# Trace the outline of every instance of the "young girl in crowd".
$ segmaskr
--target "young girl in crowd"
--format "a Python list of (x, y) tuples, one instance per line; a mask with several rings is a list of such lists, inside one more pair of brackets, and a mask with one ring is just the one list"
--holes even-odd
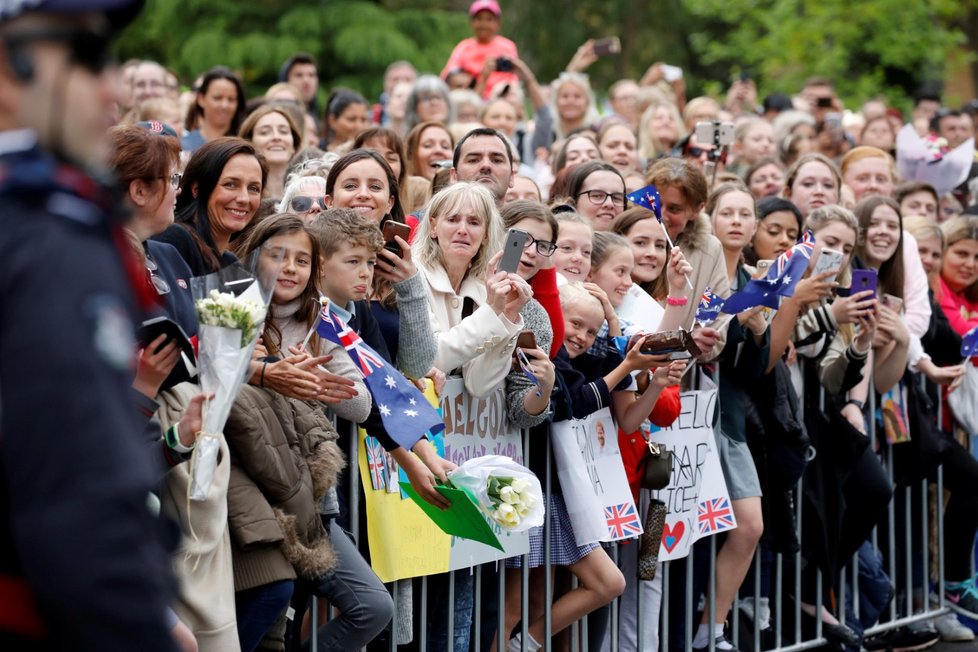
[(239, 133), (240, 137), (254, 144), (257, 153), (264, 157), (268, 170), (268, 180), (263, 192), (265, 197), (279, 199), (284, 193), (286, 171), (294, 154), (301, 145), (302, 137), (300, 126), (296, 123), (288, 109), (280, 105), (269, 104), (255, 110), (244, 120)]
[[(834, 588), (841, 569), (860, 548), (881, 516), (892, 492), (878, 459), (864, 437), (865, 425), (860, 410), (858, 419), (850, 419), (842, 411), (854, 400), (853, 407), (861, 407), (861, 400), (846, 397), (863, 379), (868, 358), (876, 338), (879, 315), (876, 301), (867, 290), (850, 295), (851, 302), (837, 329), (828, 328), (812, 339), (824, 338), (829, 344), (806, 349), (796, 340), (799, 352), (816, 358), (804, 398), (807, 430), (817, 454), (806, 470), (803, 516), (803, 547), (813, 558), (803, 572), (803, 592), (799, 599), (803, 613), (810, 619), (817, 617), (822, 621), (823, 633), (830, 641), (856, 646), (861, 638), (851, 628), (844, 625), (824, 606), (814, 603), (817, 567), (829, 588)], [(854, 253), (860, 233), (859, 223), (851, 211), (831, 205), (816, 209), (805, 223), (813, 233), (815, 241), (812, 257), (815, 261), (824, 247), (842, 252), (838, 282), (849, 284), (849, 262)], [(802, 319), (796, 329), (796, 338), (809, 336), (820, 328)], [(825, 389), (823, 413), (820, 407), (819, 383)]]
[(182, 139), (182, 149), (187, 152), (194, 152), (207, 142), (220, 137), (237, 134), (246, 112), (246, 100), (244, 87), (239, 77), (226, 67), (216, 66), (208, 71), (203, 77), (193, 102), (188, 112), (184, 126), (187, 132)]
[(804, 219), (813, 211), (820, 207), (839, 203), (842, 179), (837, 167), (829, 158), (817, 153), (809, 153), (803, 155), (795, 161), (789, 169), (785, 183), (784, 197), (795, 204)]
[(963, 335), (978, 324), (978, 218), (967, 216), (960, 216), (951, 219), (941, 225), (945, 241), (945, 246), (940, 275), (935, 293), (937, 299), (951, 326), (959, 335)]
[[(251, 384), (271, 391), (245, 393), (247, 410), (238, 416), (233, 410), (228, 423), (229, 443), (242, 472), (263, 490), (264, 500), (296, 517), (290, 532), (284, 522), (280, 526), (287, 541), (297, 540), (299, 546), (268, 544), (254, 533), (259, 526), (262, 503), (234, 473), (229, 492), (229, 511), (234, 541), (248, 543), (233, 547), (239, 635), (244, 649), (253, 650), (290, 601), (295, 573), (291, 565), (306, 579), (312, 578), (312, 590), (338, 608), (341, 614), (319, 630), (321, 648), (342, 649), (355, 634), (357, 646), (370, 641), (389, 622), (394, 608), (389, 594), (343, 530), (331, 519), (327, 543), (320, 541), (319, 500), (327, 487), (314, 487), (311, 478), (289, 492), (273, 490), (294, 476), (265, 463), (264, 454), (282, 444), (274, 438), (275, 429), (253, 425), (272, 392), (291, 398), (324, 402), (340, 416), (359, 422), (365, 420), (372, 400), (351, 360), (338, 345), (313, 336), (305, 353), (297, 348), (318, 319), (319, 305), (315, 274), (320, 265), (319, 244), (308, 228), (297, 216), (282, 214), (265, 219), (237, 249), (243, 257), (260, 250), (263, 263), (279, 268), (262, 341), (266, 358), (254, 360)], [(328, 470), (334, 483), (343, 463), (341, 450), (335, 445), (335, 432), (330, 428), (319, 434), (331, 441), (330, 458), (316, 463)], [(318, 445), (300, 440), (306, 434), (297, 418), (294, 426), (301, 450), (308, 451), (310, 464)], [(271, 402), (274, 414), (301, 414), (301, 406)], [(342, 588), (345, 584), (357, 586), (355, 593)], [(284, 555), (285, 567), (275, 561)], [(292, 460), (291, 452), (281, 459)]]
[(617, 215), (625, 210), (625, 184), (620, 172), (613, 166), (603, 161), (590, 161), (576, 166), (571, 172), (568, 181), (570, 198), (576, 205), (578, 214), (589, 220), (595, 231), (604, 231), (609, 229), (611, 223)]
[[(664, 386), (677, 383), (686, 365), (683, 361), (666, 362), (664, 358), (642, 354), (640, 350), (644, 337), (640, 338), (623, 359), (614, 354), (597, 359), (584, 355), (593, 344), (595, 336), (604, 319), (604, 311), (599, 300), (580, 285), (571, 283), (561, 288), (561, 305), (565, 320), (564, 348), (555, 361), (558, 376), (551, 404), (554, 421), (585, 417), (605, 407), (611, 407), (619, 427), (628, 432), (635, 430), (650, 411)], [(551, 633), (557, 633), (578, 619), (613, 600), (624, 590), (625, 579), (602, 547), (596, 544), (577, 546), (559, 485), (555, 481), (547, 516), (551, 524), (551, 563), (567, 566), (582, 584), (555, 601), (551, 611)], [(648, 371), (653, 365), (661, 365), (648, 389), (638, 396), (630, 389), (632, 372)], [(544, 559), (543, 527), (531, 530), (530, 567), (542, 566)], [(529, 623), (526, 644), (529, 650), (540, 650), (545, 631), (545, 620), (540, 616)], [(520, 634), (510, 640), (508, 650), (520, 650), (523, 643)], [(531, 454), (531, 463), (545, 457)]]
[(322, 147), (331, 152), (335, 151), (342, 152), (341, 148), (352, 140), (361, 131), (370, 125), (367, 116), (368, 104), (364, 97), (358, 93), (349, 89), (337, 86), (330, 94), (327, 101), (323, 124), (323, 130)]
[(558, 273), (560, 282), (576, 281), (583, 282), (590, 273), (594, 231), (588, 222), (578, 214), (571, 210), (557, 214), (558, 229), (557, 248), (553, 257), (553, 263)]
[[(707, 198), (707, 182), (702, 172), (694, 163), (682, 159), (671, 158), (658, 161), (649, 168), (648, 182), (655, 185), (660, 195), (662, 223), (675, 246), (681, 250), (692, 270), (687, 277), (693, 287), (682, 307), (681, 325), (691, 329), (699, 298), (708, 287), (717, 295), (725, 297), (729, 294), (729, 286), (720, 243), (712, 233), (708, 217), (701, 214)], [(712, 327), (706, 326), (692, 331), (692, 336), (705, 359), (715, 358), (723, 346), (723, 333)]]
[[(716, 557), (716, 575), (715, 620), (709, 621), (709, 610), (705, 610), (692, 642), (693, 650), (705, 650), (712, 638), (718, 650), (730, 650), (734, 647), (724, 635), (724, 624), (735, 596), (750, 566), (763, 529), (760, 498), (761, 486), (746, 439), (747, 388), (767, 372), (770, 344), (770, 338), (762, 307), (757, 307), (735, 316), (728, 327), (726, 345), (721, 357), (718, 390), (724, 401), (719, 430), (715, 435), (720, 461), (738, 527), (729, 533)], [(715, 188), (707, 203), (706, 212), (711, 217), (714, 233), (721, 243), (731, 293), (743, 288), (751, 277), (753, 270), (744, 267), (742, 253), (751, 241), (757, 228), (755, 201), (747, 188), (738, 183), (728, 183)]]

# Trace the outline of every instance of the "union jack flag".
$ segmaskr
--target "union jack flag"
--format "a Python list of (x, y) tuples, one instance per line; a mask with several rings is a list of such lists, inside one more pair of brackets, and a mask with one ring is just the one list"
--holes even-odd
[(409, 450), (428, 432), (435, 434), (445, 429), (444, 421), (416, 386), (361, 339), (330, 307), (331, 302), (324, 296), (321, 300), (323, 306), (316, 325), (316, 331), (322, 338), (344, 347), (359, 370), (381, 417), (385, 430), (397, 444)]
[(734, 528), (735, 524), (728, 499), (720, 497), (706, 500), (699, 503), (697, 509), (697, 518), (700, 534), (706, 535)]
[(612, 540), (617, 540), (639, 536), (644, 532), (635, 507), (633, 503), (624, 503), (617, 505), (607, 506), (604, 511), (607, 524), (609, 528), (609, 534)]
[(385, 491), (387, 488), (387, 475), (385, 453), (379, 441), (374, 437), (368, 435), (365, 439), (365, 445), (367, 456), (367, 462), (371, 480), (371, 486), (373, 490)]

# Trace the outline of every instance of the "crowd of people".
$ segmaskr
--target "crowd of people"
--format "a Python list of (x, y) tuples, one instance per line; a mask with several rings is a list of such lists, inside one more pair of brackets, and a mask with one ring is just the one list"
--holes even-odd
[[(754, 80), (741, 74), (723, 98), (687, 97), (683, 72), (662, 62), (596, 93), (585, 71), (610, 49), (600, 40), (583, 43), (558, 78), (542, 85), (502, 29), (497, 0), (474, 0), (469, 11), (473, 36), (460, 42), (440, 73), (392, 62), (377, 103), (348, 88), (331, 88), (323, 104), (316, 59), (300, 52), (283, 63), (278, 82), (250, 98), (239, 75), (225, 66), (203, 71), (186, 92), (162, 61), (122, 63), (120, 94), (110, 93), (107, 53), (112, 35), (130, 20), (140, 1), (50, 2), (0, 10), (0, 75), (12, 90), (0, 93), (0, 198), (8, 224), (0, 241), (2, 428), (0, 602), (20, 606), (0, 618), (0, 640), (43, 649), (305, 649), (313, 631), (310, 595), (322, 598), (315, 639), (321, 651), (413, 645), (402, 632), (425, 627), (429, 650), (536, 650), (584, 617), (590, 650), (609, 645), (610, 602), (650, 589), (639, 632), (632, 609), (619, 613), (620, 649), (657, 649), (663, 579), (638, 580), (635, 547), (615, 561), (601, 544), (576, 545), (569, 507), (549, 460), (550, 424), (610, 408), (621, 440), (676, 421), (681, 393), (713, 378), (720, 406), (714, 441), (737, 525), (718, 544), (712, 590), (696, 554), (692, 589), (716, 607), (686, 614), (684, 571), (672, 573), (670, 648), (736, 650), (728, 622), (738, 594), (760, 575), (761, 595), (740, 605), (774, 648), (774, 620), (801, 611), (801, 627), (847, 649), (921, 649), (937, 641), (975, 638), (956, 616), (978, 619), (973, 550), (978, 523), (978, 463), (946, 397), (973, 390), (961, 338), (978, 325), (978, 190), (974, 140), (978, 105), (947, 109), (933, 93), (915, 95), (909, 115), (875, 97), (847, 109), (827, 78), (812, 77), (796, 92), (758, 98)], [(365, 532), (349, 510), (354, 423), (378, 439), (426, 502), (452, 508), (436, 487), (454, 467), (425, 437), (407, 451), (389, 434), (359, 371), (342, 347), (315, 334), (322, 298), (373, 349), (409, 379), (440, 393), (448, 376), (460, 376), (470, 398), (503, 389), (509, 423), (528, 432), (530, 469), (553, 480), (547, 507), (550, 532), (531, 530), (529, 555), (506, 560), (505, 614), (495, 614), (495, 581), (483, 580), (483, 613), (474, 612), (475, 587), (469, 570), (429, 577), (427, 611), (409, 610), (411, 583), (396, 585), (401, 609), (371, 568)], [(136, 347), (128, 323), (165, 315), (193, 339), (199, 330), (190, 281), (254, 257), (276, 271), (265, 327), (223, 432), (215, 501), (187, 502), (191, 460), (208, 397), (195, 382), (173, 377), (185, 353), (166, 334)], [(904, 549), (902, 528), (926, 529), (929, 514), (916, 503), (912, 523), (887, 523), (887, 505), (912, 501), (905, 488), (937, 474), (949, 494), (943, 515), (944, 585), (922, 573), (890, 578), (880, 549), (919, 570), (925, 551)], [(789, 297), (705, 322), (696, 317), (702, 296), (738, 294), (799, 249), (804, 242), (811, 261)], [(649, 336), (620, 314), (623, 301), (635, 291), (652, 300), (660, 332), (686, 330), (697, 354), (687, 359), (642, 352)], [(951, 613), (864, 639), (900, 586), (902, 617), (924, 609), (942, 592)], [(773, 554), (798, 552), (801, 593), (774, 591)], [(506, 234), (514, 228), (528, 235), (516, 271), (498, 270)], [(652, 184), (659, 197), (654, 211), (628, 195)], [(546, 558), (557, 568), (552, 604), (544, 604)], [(526, 624), (519, 585), (524, 564), (530, 568)], [(858, 563), (859, 607), (843, 568)], [(875, 528), (896, 534), (892, 547), (869, 542)], [(114, 195), (87, 175), (110, 171)], [(687, 642), (682, 618), (698, 622)], [(636, 469), (625, 468), (638, 500)], [(452, 642), (445, 602), (452, 596)]]

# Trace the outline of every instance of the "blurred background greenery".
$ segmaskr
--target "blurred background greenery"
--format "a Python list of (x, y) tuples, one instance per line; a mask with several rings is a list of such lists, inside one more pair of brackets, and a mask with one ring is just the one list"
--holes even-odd
[[(956, 104), (974, 96), (978, 77), (975, 48), (978, 43), (978, 0), (597, 0), (517, 2), (502, 0), (502, 33), (514, 41), (543, 84), (560, 72), (584, 39), (620, 35), (623, 49), (620, 55), (603, 58), (588, 71), (599, 94), (620, 77), (638, 78), (656, 60), (680, 66), (685, 70), (688, 97), (706, 93), (722, 95), (734, 75), (746, 70), (756, 80), (760, 98), (771, 92), (796, 93), (807, 76), (823, 75), (835, 80), (840, 97), (851, 106), (877, 95), (905, 108), (910, 97), (924, 82), (945, 89), (948, 102)], [(471, 35), (467, 14), (468, 0), (149, 0), (142, 16), (125, 32), (119, 46), (120, 58), (155, 58), (175, 71), (186, 85), (212, 65), (225, 64), (240, 72), (251, 95), (259, 95), (276, 79), (281, 62), (299, 50), (317, 57), (323, 95), (333, 85), (347, 85), (374, 99), (381, 92), (384, 68), (392, 61), (406, 58), (422, 71), (439, 73), (456, 42)]]

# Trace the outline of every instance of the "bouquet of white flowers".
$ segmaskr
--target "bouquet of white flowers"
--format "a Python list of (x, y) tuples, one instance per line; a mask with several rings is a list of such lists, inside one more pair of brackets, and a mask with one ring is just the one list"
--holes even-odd
[(236, 264), (209, 275), (190, 279), (199, 324), (198, 337), (198, 364), (201, 389), (214, 397), (205, 404), (202, 429), (198, 437), (191, 462), (190, 500), (206, 501), (217, 463), (221, 434), (240, 386), (245, 380), (254, 347), (264, 322), (277, 270), (263, 270), (262, 279), (254, 272), (259, 258), (256, 254), (248, 265)]
[(481, 509), (494, 521), (506, 530), (518, 532), (543, 524), (545, 510), (540, 482), (531, 471), (505, 456), (489, 455), (468, 460), (448, 474), (452, 484), (459, 488), (467, 489), (476, 499)]

